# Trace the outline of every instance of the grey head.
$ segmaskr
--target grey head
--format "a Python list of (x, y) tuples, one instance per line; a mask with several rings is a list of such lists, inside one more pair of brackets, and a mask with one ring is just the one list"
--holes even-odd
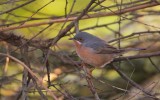
[(69, 40), (75, 40), (80, 42), (83, 46), (92, 48), (93, 52), (97, 53), (98, 54), (113, 54), (123, 52), (121, 50), (117, 50), (116, 48), (109, 45), (103, 40), (93, 35), (86, 32), (80, 32), (77, 34), (72, 38)]
[(77, 33), (72, 39), (71, 37), (71, 40), (75, 40), (78, 41), (83, 44), (89, 43), (100, 42), (105, 42), (103, 40), (93, 35), (86, 32), (81, 32)]

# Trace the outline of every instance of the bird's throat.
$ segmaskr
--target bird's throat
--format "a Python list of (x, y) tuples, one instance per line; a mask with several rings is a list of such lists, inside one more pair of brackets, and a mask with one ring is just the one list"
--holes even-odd
[(78, 41), (74, 40), (75, 46), (79, 48), (81, 47), (82, 43)]

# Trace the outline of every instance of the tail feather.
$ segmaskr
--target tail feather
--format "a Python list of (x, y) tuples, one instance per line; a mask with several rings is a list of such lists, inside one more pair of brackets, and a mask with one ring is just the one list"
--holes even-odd
[(147, 50), (144, 48), (128, 48), (124, 49), (124, 51), (136, 51)]

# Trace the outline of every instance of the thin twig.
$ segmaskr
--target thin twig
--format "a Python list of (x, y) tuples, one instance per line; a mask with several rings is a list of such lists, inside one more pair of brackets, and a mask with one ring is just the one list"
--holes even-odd
[(114, 64), (110, 64), (118, 73), (122, 78), (130, 83), (130, 84), (138, 89), (139, 89), (145, 93), (148, 97), (153, 98), (156, 100), (160, 100), (159, 99), (147, 91), (145, 90), (135, 82), (128, 77), (121, 71), (119, 67), (115, 66)]
[(148, 57), (151, 63), (158, 71), (159, 72), (160, 72), (160, 68), (155, 64), (151, 58), (152, 57)]
[(27, 2), (16, 7), (3, 12), (0, 12), (0, 15), (7, 13), (8, 13), (22, 7), (27, 5), (28, 4), (29, 4), (35, 1), (36, 0), (31, 0)]
[[(27, 81), (30, 81), (30, 77), (28, 72), (27, 69), (24, 68), (22, 82), (22, 92), (21, 90), (22, 93), (21, 94), (22, 100), (24, 100), (28, 99), (28, 91), (27, 90), (29, 82)], [(25, 64), (30, 68), (30, 64), (28, 58), (27, 60), (28, 56), (27, 58), (28, 54), (28, 47), (26, 44), (24, 47), (20, 49), (21, 51), (22, 58)]]

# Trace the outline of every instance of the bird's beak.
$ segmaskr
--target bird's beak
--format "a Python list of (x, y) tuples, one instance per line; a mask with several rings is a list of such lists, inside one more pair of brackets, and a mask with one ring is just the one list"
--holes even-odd
[(69, 40), (76, 40), (73, 38), (69, 38)]

